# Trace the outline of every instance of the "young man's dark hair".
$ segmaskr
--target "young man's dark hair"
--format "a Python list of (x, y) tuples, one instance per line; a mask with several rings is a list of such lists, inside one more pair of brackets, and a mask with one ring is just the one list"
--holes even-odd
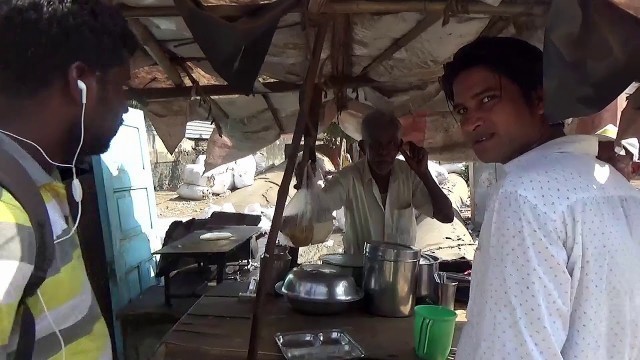
[(536, 93), (543, 87), (543, 56), (542, 51), (530, 43), (516, 38), (506, 37), (480, 37), (457, 51), (452, 60), (444, 65), (444, 73), (440, 81), (447, 101), (452, 105), (456, 99), (453, 89), (453, 84), (456, 78), (463, 72), (472, 68), (480, 66), (485, 67), (498, 74), (508, 79), (518, 86), (524, 96), (528, 101), (532, 101)]
[[(0, 273), (5, 280), (0, 290), (0, 358), (32, 359), (67, 358), (92, 360), (112, 358), (109, 333), (88, 279), (78, 240), (67, 204), (67, 194), (55, 165), (74, 166), (77, 150), (80, 157), (100, 154), (106, 151), (123, 121), (123, 114), (128, 111), (126, 91), (130, 78), (129, 60), (137, 47), (137, 40), (116, 7), (99, 0), (0, 0), (0, 154), (4, 164), (14, 164), (15, 170), (0, 168)], [(74, 197), (80, 204), (81, 196), (74, 185)]]
[(137, 48), (137, 41), (129, 29), (126, 21), (116, 8), (98, 0), (10, 0), (0, 6), (0, 49), (4, 49), (0, 54), (0, 96), (12, 99), (22, 99), (34, 96), (51, 85), (54, 81), (66, 78), (70, 66), (77, 62), (81, 62), (88, 68), (96, 72), (105, 72), (126, 63)]
[[(49, 156), (58, 157), (58, 162), (67, 162), (79, 143), (81, 104), (77, 81), (82, 80), (87, 86), (87, 100), (85, 116), (85, 137), (81, 155), (95, 155), (106, 151), (121, 122), (122, 115), (127, 109), (124, 89), (128, 84), (130, 74), (129, 59), (137, 48), (137, 41), (124, 18), (117, 8), (99, 0), (9, 0), (0, 4), (0, 87), (0, 129), (13, 133), (22, 132), (26, 121), (30, 121), (29, 126), (41, 130), (26, 137), (42, 146), (58, 134), (69, 146), (65, 149), (48, 149), (53, 152)], [(48, 141), (38, 138), (43, 132), (47, 132)]]
[(525, 41), (514, 38), (502, 37), (480, 37), (462, 48), (455, 54), (451, 62), (445, 64), (441, 84), (447, 100), (453, 109), (454, 115), (459, 120), (463, 136), (469, 142), (479, 159), (484, 162), (506, 163), (545, 141), (562, 135), (562, 126), (550, 126), (544, 116), (544, 106), (542, 86), (543, 78), (543, 59), (541, 50)]

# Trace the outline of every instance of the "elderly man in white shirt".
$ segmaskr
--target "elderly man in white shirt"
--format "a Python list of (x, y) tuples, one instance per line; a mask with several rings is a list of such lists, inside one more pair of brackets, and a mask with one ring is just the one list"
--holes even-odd
[(521, 40), (504, 38), (480, 38), (460, 49), (445, 67), (442, 83), (445, 94), (459, 120), (462, 132), (482, 162), (505, 164), (506, 177), (495, 186), (487, 208), (474, 261), (467, 322), (458, 345), (456, 360), (514, 359), (567, 360), (640, 359), (640, 283), (637, 279), (637, 265), (640, 254), (640, 196), (622, 175), (607, 164), (596, 159), (598, 144), (596, 136), (584, 135), (564, 136), (562, 125), (549, 125), (545, 119), (542, 86), (543, 63), (541, 50)]
[[(362, 124), (363, 139), (359, 144), (366, 158), (346, 167), (328, 180), (323, 190), (323, 204), (329, 211), (345, 208), (345, 234), (343, 240), (345, 254), (362, 254), (366, 241), (384, 241), (400, 243), (414, 246), (416, 239), (416, 220), (414, 209), (443, 223), (452, 223), (454, 216), (451, 202), (433, 178), (427, 167), (428, 155), (425, 149), (411, 142), (403, 143), (400, 135), (401, 125), (399, 121), (393, 114), (384, 111), (376, 110), (364, 116)], [(296, 174), (300, 185), (305, 166), (301, 163)], [(406, 161), (395, 159), (401, 151)]]

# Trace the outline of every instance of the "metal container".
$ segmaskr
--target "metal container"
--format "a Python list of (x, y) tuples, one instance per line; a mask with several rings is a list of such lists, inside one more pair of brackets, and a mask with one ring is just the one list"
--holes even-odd
[(438, 287), (434, 276), (439, 270), (439, 263), (441, 259), (435, 255), (427, 254), (422, 254), (419, 262), (417, 276), (417, 280), (416, 295), (418, 302), (424, 302), (436, 304), (438, 299)]
[(347, 310), (350, 304), (362, 299), (363, 293), (356, 285), (354, 280), (351, 276), (344, 273), (342, 269), (334, 266), (321, 264), (305, 264), (296, 268), (289, 273), (284, 281), (276, 285), (276, 291), (283, 294), (293, 309), (306, 314), (321, 315), (335, 314)]
[(340, 268), (347, 274), (353, 277), (356, 283), (360, 287), (362, 287), (363, 277), (363, 255), (337, 253), (335, 254), (327, 254), (320, 257), (321, 262), (324, 264), (336, 266)]
[(382, 242), (370, 242), (365, 245), (364, 278), (363, 286), (366, 305), (369, 312), (375, 315), (387, 317), (407, 317), (412, 315), (415, 304), (416, 279), (418, 263), (420, 256), (420, 251), (414, 247), (398, 244)]
[(283, 354), (287, 360), (325, 360), (329, 359), (340, 360), (340, 359), (349, 360), (363, 358), (365, 354), (361, 347), (343, 330), (335, 329), (324, 331), (308, 331), (276, 334), (275, 338)]
[[(263, 274), (263, 277), (266, 276), (265, 283), (270, 294), (275, 294), (275, 285), (279, 282), (283, 280), (289, 271), (291, 259), (290, 255), (288, 253), (288, 247), (286, 246), (279, 245), (275, 247), (273, 257), (274, 259), (272, 268), (270, 274)], [(269, 255), (265, 253), (260, 259), (260, 266), (264, 267)]]
[(445, 307), (449, 309), (454, 310), (455, 301), (458, 282), (449, 278), (448, 277), (448, 273), (444, 272), (439, 272), (434, 275), (438, 288), (438, 305)]

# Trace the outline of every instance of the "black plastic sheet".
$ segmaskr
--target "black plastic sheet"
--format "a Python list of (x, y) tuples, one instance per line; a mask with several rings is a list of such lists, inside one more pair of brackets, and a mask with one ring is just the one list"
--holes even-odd
[(545, 34), (544, 51), (544, 74), (545, 112), (550, 123), (557, 123), (569, 118), (585, 117), (597, 113), (610, 104), (635, 81), (640, 80), (640, 19), (625, 9), (608, 0), (554, 0), (551, 7)]

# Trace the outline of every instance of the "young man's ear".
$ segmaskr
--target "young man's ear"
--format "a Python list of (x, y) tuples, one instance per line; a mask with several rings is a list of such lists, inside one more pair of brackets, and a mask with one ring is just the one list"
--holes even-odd
[(534, 103), (536, 114), (541, 115), (545, 114), (544, 113), (544, 93), (542, 89), (539, 89), (535, 92), (534, 97)]

